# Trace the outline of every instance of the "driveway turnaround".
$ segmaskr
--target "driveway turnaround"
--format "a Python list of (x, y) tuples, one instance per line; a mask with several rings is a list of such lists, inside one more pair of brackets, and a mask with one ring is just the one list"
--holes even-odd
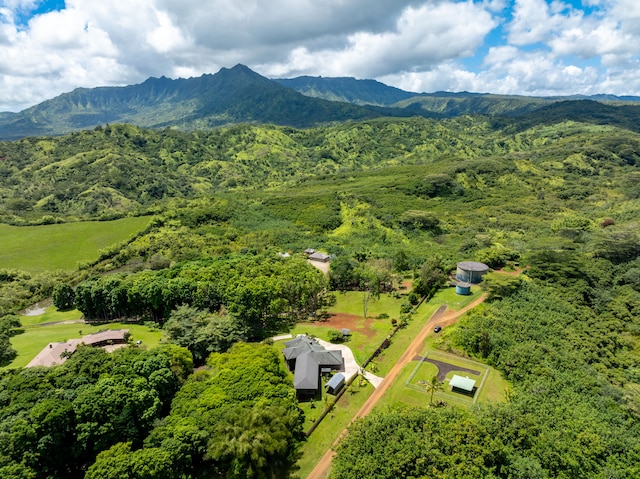
[[(361, 368), (357, 363), (353, 354), (353, 353), (349, 347), (343, 344), (334, 344), (317, 338), (318, 343), (327, 350), (341, 350), (345, 368), (344, 374), (347, 383), (359, 373), (361, 372)], [(365, 371), (363, 376), (375, 387), (380, 384), (383, 378), (376, 376), (371, 373)]]

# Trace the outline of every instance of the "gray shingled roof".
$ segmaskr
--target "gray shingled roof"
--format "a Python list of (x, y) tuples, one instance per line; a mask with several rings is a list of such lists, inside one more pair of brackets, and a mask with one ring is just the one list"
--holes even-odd
[(340, 369), (344, 367), (344, 362), (341, 351), (337, 350), (328, 351), (314, 340), (306, 336), (299, 336), (294, 339), (285, 343), (286, 348), (283, 350), (283, 354), (287, 360), (296, 358), (294, 374), (294, 387), (298, 390), (312, 390), (318, 388), (319, 382), (320, 368), (325, 367), (329, 367), (332, 369)]

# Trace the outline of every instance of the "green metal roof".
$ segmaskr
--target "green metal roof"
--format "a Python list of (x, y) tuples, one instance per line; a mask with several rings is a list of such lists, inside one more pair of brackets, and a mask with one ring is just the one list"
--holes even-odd
[(452, 388), (456, 388), (471, 392), (473, 390), (476, 381), (469, 378), (455, 375), (451, 379), (449, 384), (450, 384)]

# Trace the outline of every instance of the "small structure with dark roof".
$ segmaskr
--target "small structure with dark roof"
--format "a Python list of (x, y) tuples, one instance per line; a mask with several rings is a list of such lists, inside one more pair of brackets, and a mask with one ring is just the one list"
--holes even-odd
[(344, 370), (344, 362), (341, 351), (337, 350), (327, 350), (315, 340), (305, 335), (300, 335), (285, 344), (285, 348), (283, 352), (288, 367), (294, 374), (294, 387), (298, 397), (311, 397), (315, 396), (320, 388), (320, 378), (321, 372), (329, 372), (333, 370)]
[(485, 274), (489, 271), (489, 267), (483, 263), (472, 261), (465, 261), (457, 264), (456, 277), (459, 281), (475, 284), (480, 283), (484, 274)]
[(313, 252), (315, 253), (310, 254), (308, 259), (312, 261), (322, 262), (324, 263), (329, 262), (331, 258), (330, 255), (318, 252)]

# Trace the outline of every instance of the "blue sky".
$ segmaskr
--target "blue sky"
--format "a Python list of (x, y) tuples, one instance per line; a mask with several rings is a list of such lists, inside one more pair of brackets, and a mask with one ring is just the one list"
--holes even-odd
[(139, 83), (151, 76), (192, 77), (242, 63), (268, 77), (293, 77), (301, 75), (346, 76), (375, 79), (413, 92), (466, 91), (529, 95), (615, 94), (620, 95), (640, 95), (640, 0), (320, 0), (66, 0), (0, 0), (0, 111), (17, 111), (78, 87), (112, 86)]

